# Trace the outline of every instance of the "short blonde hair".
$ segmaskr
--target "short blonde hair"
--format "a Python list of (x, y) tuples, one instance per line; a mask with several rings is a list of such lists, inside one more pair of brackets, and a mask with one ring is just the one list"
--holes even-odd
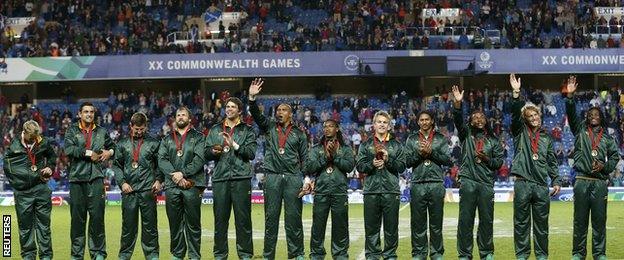
[(527, 102), (521, 109), (522, 118), (526, 120), (526, 112), (530, 110), (532, 110), (536, 112), (540, 117), (540, 118), (542, 117), (542, 113), (539, 107), (534, 104), (530, 102)]
[(377, 117), (381, 116), (386, 117), (390, 122), (392, 119), (392, 118), (388, 112), (384, 110), (381, 110), (377, 112), (374, 115), (373, 119), (373, 123), (376, 122)]
[(23, 125), (23, 132), (26, 134), (31, 134), (40, 135), (41, 133), (41, 128), (37, 122), (33, 120), (27, 120)]

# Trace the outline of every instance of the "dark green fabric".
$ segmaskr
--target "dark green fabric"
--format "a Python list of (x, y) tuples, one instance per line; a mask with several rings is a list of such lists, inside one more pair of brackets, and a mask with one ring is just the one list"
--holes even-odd
[[(461, 170), (459, 174), (460, 179), (468, 179), (493, 186), (497, 170), (502, 166), (504, 158), (504, 154), (498, 138), (489, 133), (475, 129), (466, 124), (463, 119), (462, 109), (454, 109), (453, 114), (455, 127), (457, 128), (462, 150), (462, 154), (460, 166)], [(482, 149), (483, 153), (489, 158), (488, 162), (476, 163), (476, 143), (479, 138), (484, 138), (484, 145)]]
[(389, 141), (386, 144), (386, 149), (388, 152), (388, 160), (382, 169), (374, 168), (373, 161), (375, 158), (375, 151), (374, 142), (372, 138), (361, 144), (358, 151), (356, 162), (357, 171), (362, 174), (366, 174), (363, 191), (364, 194), (383, 194), (385, 193), (400, 194), (399, 180), (398, 175), (404, 172), (406, 166), (405, 159), (405, 154), (402, 148), (402, 145), (391, 136)]
[(19, 229), (20, 250), (22, 259), (37, 259), (37, 250), (40, 259), (49, 258), (53, 258), (51, 235), (50, 225), (51, 203), (51, 191), (45, 183), (41, 183), (24, 190), (14, 190), (15, 206)]
[(514, 98), (511, 103), (512, 117), (512, 122), (511, 129), (514, 141), (515, 153), (511, 170), (512, 175), (520, 176), (527, 180), (543, 186), (548, 186), (548, 178), (550, 178), (552, 186), (560, 185), (560, 178), (558, 172), (558, 165), (555, 153), (553, 147), (553, 140), (545, 129), (540, 129), (540, 136), (538, 144), (538, 160), (533, 160), (532, 157), (531, 143), (529, 129), (522, 117), (521, 109), (526, 103), (519, 98)]
[(318, 144), (310, 149), (308, 156), (304, 164), (304, 171), (306, 175), (315, 176), (315, 195), (347, 195), (348, 181), (346, 174), (352, 171), (355, 165), (355, 157), (352, 148), (346, 145), (341, 145), (334, 156), (331, 163), (333, 172), (327, 174), (326, 170), (330, 165), (322, 144)]
[(607, 205), (608, 193), (607, 182), (603, 180), (586, 180), (577, 178), (574, 187), (574, 218), (573, 239), (572, 254), (584, 260), (587, 254), (587, 242), (588, 224), (591, 216), (592, 230), (592, 254), (596, 260), (600, 256), (606, 256), (606, 235)]
[[(575, 147), (573, 156), (574, 160), (574, 166), (577, 176), (583, 176), (608, 180), (609, 176), (614, 170), (620, 158), (616, 142), (612, 136), (607, 133), (607, 129), (604, 129), (603, 135), (597, 148), (598, 155), (594, 158), (591, 154), (592, 148), (592, 142), (589, 135), (586, 119), (579, 119), (576, 110), (575, 100), (566, 98), (566, 110), (571, 130), (575, 137)], [(604, 164), (604, 168), (599, 173), (592, 173), (592, 163), (594, 159), (599, 161)], [(594, 138), (596, 138), (600, 129), (593, 129), (594, 133)]]
[[(310, 259), (324, 259), (326, 252), (324, 245), (327, 221), (330, 211), (332, 216), (331, 247), (331, 254), (334, 259), (348, 259), (349, 238), (348, 227), (348, 199), (347, 195), (348, 181), (346, 174), (352, 171), (355, 165), (355, 157), (351, 148), (346, 145), (342, 145), (338, 148), (330, 163), (325, 151), (323, 144), (319, 144), (310, 149), (307, 159), (305, 163), (304, 172), (308, 175), (315, 176), (315, 188), (312, 229), (310, 245), (311, 250)], [(330, 174), (326, 170), (331, 165), (333, 170)]]
[[(293, 125), (286, 141), (284, 154), (279, 154), (279, 147), (278, 126), (276, 122), (264, 116), (260, 111), (256, 101), (249, 101), (250, 112), (261, 132), (265, 137), (265, 151), (263, 164), (266, 174), (264, 188), (265, 226), (264, 247), (263, 254), (265, 258), (274, 259), (281, 211), (283, 199), (285, 214), (284, 218), (288, 253), (288, 257), (292, 258), (304, 255), (302, 216), (302, 201), (298, 194), (303, 185), (302, 178), (302, 165), (308, 153), (308, 143), (306, 134), (297, 127)], [(283, 127), (282, 132), (286, 133), (287, 127)]]
[(531, 253), (530, 237), (531, 227), (533, 232), (533, 245), (536, 258), (548, 258), (548, 243), (549, 225), (548, 221), (550, 205), (550, 199), (548, 187), (530, 181), (520, 180), (516, 180), (514, 187), (514, 241), (516, 256), (518, 258), (528, 259)]
[(184, 258), (188, 250), (188, 258), (193, 259), (201, 259), (200, 247), (201, 241), (201, 211), (200, 209), (203, 191), (202, 187), (195, 187), (184, 190), (176, 187), (172, 187), (165, 190), (166, 202), (166, 211), (169, 223), (170, 233), (170, 253), (173, 257)]
[(133, 149), (137, 147), (139, 140), (135, 140), (133, 145), (131, 138), (124, 138), (119, 141), (116, 146), (114, 156), (114, 162), (112, 168), (115, 174), (116, 182), (121, 190), (123, 183), (128, 183), (135, 192), (151, 191), (152, 186), (157, 179), (163, 184), (164, 176), (157, 167), (158, 161), (159, 140), (149, 137), (144, 137), (139, 155), (139, 168), (132, 168), (133, 156)]
[(158, 154), (158, 167), (164, 176), (165, 182), (164, 186), (166, 189), (178, 186), (172, 180), (171, 172), (182, 172), (185, 179), (194, 181), (196, 187), (205, 187), (206, 183), (206, 178), (203, 169), (205, 163), (204, 142), (204, 136), (194, 129), (190, 129), (183, 144), (183, 156), (179, 157), (176, 155), (177, 149), (172, 134), (176, 134), (179, 142), (181, 142), (181, 136), (176, 130), (172, 131), (173, 133), (163, 137), (160, 143)]
[(285, 211), (284, 222), (288, 254), (288, 258), (293, 258), (304, 255), (302, 216), (302, 200), (297, 196), (303, 184), (301, 176), (289, 174), (284, 174), (268, 173), (265, 175), (264, 194), (265, 224), (264, 247), (263, 256), (268, 259), (275, 259), (275, 250), (279, 228), (279, 221), (282, 208), (282, 199)]
[[(223, 145), (224, 139), (220, 134), (222, 131), (223, 122), (212, 127), (205, 141), (205, 146), (206, 160), (215, 160), (215, 167), (212, 174), (212, 181), (217, 182), (226, 180), (245, 179), (252, 179), (251, 161), (255, 158), (255, 153), (257, 148), (256, 135), (251, 127), (243, 123), (234, 126), (233, 139), (239, 146), (239, 150), (235, 150), (231, 146), (229, 152), (217, 156), (212, 153), (212, 147), (215, 145)], [(228, 127), (226, 129), (228, 132), (232, 129)]]
[(70, 235), (72, 243), (71, 248), (71, 252), (72, 258), (83, 259), (86, 240), (85, 231), (88, 213), (89, 218), (88, 229), (88, 242), (91, 258), (102, 257), (106, 258), (107, 254), (106, 250), (105, 227), (104, 222), (105, 204), (106, 198), (105, 189), (102, 178), (98, 178), (87, 182), (70, 182), (70, 194), (71, 230)]
[[(306, 134), (295, 125), (291, 129), (286, 141), (284, 154), (279, 154), (279, 143), (277, 123), (273, 120), (266, 117), (260, 112), (256, 101), (249, 101), (250, 112), (256, 123), (265, 137), (265, 155), (263, 167), (266, 171), (276, 173), (294, 175), (301, 177), (302, 173), (301, 165), (307, 156), (308, 143)], [(285, 134), (287, 127), (283, 127), (282, 132)]]
[(5, 152), (3, 166), (5, 175), (6, 175), (11, 186), (15, 190), (23, 190), (25, 191), (41, 184), (47, 183), (43, 181), (42, 182), (40, 170), (47, 167), (53, 170), (55, 169), (57, 156), (54, 152), (50, 138), (43, 137), (34, 149), (35, 156), (38, 169), (35, 173), (31, 169), (32, 163), (29, 158), (26, 149), (21, 142), (21, 138), (14, 138)]
[(459, 193), (460, 197), (459, 208), (459, 215), (457, 235), (457, 242), (458, 256), (472, 259), (473, 245), (473, 232), (475, 217), (475, 211), (478, 210), (479, 218), (477, 237), (477, 243), (479, 250), (479, 256), (483, 259), (489, 254), (494, 254), (493, 231), (494, 199), (494, 188), (489, 184), (474, 181), (468, 178), (462, 178)]
[[(410, 191), (411, 223), (411, 231), (412, 257), (416, 257), (425, 259), (428, 254), (432, 259), (440, 257), (444, 254), (443, 239), (442, 235), (443, 221), (444, 198), (446, 190), (441, 182), (412, 182)], [(427, 229), (429, 229), (429, 239), (427, 236)]]
[[(86, 147), (85, 146), (86, 140), (80, 127), (79, 126), (79, 122), (70, 126), (65, 133), (64, 150), (68, 157), (71, 163), (69, 165), (69, 182), (83, 182), (92, 181), (96, 179), (105, 177), (102, 170), (102, 164), (99, 162), (92, 162), (90, 157), (85, 156)], [(92, 133), (91, 146), (89, 150), (96, 152), (100, 152), (106, 150), (114, 149), (115, 145), (107, 132), (106, 128), (96, 126)]]
[(327, 220), (331, 210), (331, 253), (333, 259), (349, 259), (348, 252), (349, 247), (348, 210), (348, 195), (339, 193), (337, 194), (317, 194), (314, 196), (313, 219), (310, 242), (311, 253), (310, 256), (311, 259), (324, 259), (326, 254), (324, 246)]
[(139, 211), (141, 216), (141, 244), (145, 259), (153, 259), (159, 257), (158, 224), (157, 217), (156, 199), (153, 193), (149, 191), (136, 192), (122, 195), (122, 232), (120, 242), (119, 259), (131, 259), (135, 246), (139, 224)]
[[(364, 195), (364, 212), (365, 234), (365, 256), (367, 260), (386, 259), (397, 259), (398, 237), (398, 219), (400, 200), (400, 195), (392, 193), (369, 193)], [(382, 252), (380, 233), (382, 222), (384, 233), (384, 247)]]
[(213, 182), (213, 196), (214, 200), (213, 209), (215, 225), (214, 246), (214, 259), (228, 259), (228, 230), (230, 217), (232, 210), (234, 211), (236, 235), (236, 242), (237, 254), (240, 259), (251, 258), (253, 254), (252, 219), (251, 221), (251, 179), (240, 179), (234, 180)]
[[(450, 152), (446, 138), (442, 134), (435, 132), (432, 143), (432, 150), (430, 158), (423, 158), (418, 151), (420, 145), (418, 132), (411, 134), (406, 141), (405, 147), (406, 145), (405, 153), (407, 167), (412, 167), (413, 169), (410, 182), (443, 182), (444, 176), (444, 172), (441, 167), (444, 166), (451, 166), (453, 162), (450, 156)], [(432, 163), (427, 166), (424, 162), (428, 160)]]

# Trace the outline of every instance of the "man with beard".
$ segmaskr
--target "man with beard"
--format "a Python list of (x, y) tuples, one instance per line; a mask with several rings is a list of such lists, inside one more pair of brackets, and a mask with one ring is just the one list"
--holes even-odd
[(265, 259), (275, 259), (275, 253), (282, 203), (284, 202), (285, 215), (284, 219), (288, 252), (288, 258), (304, 259), (302, 216), (302, 203), (301, 196), (310, 191), (310, 180), (306, 177), (305, 184), (301, 182), (303, 178), (301, 167), (307, 154), (308, 146), (306, 134), (292, 123), (292, 109), (289, 104), (283, 103), (278, 106), (276, 114), (277, 121), (270, 120), (261, 113), (256, 102), (256, 96), (261, 92), (264, 81), (260, 79), (254, 79), (249, 88), (249, 97), (250, 113), (266, 139), (264, 166), (266, 173), (264, 185), (265, 231), (263, 255)]
[(216, 124), (211, 128), (206, 140), (206, 160), (215, 160), (215, 166), (212, 177), (214, 202), (213, 207), (215, 222), (214, 253), (214, 259), (228, 259), (228, 229), (231, 210), (234, 210), (236, 234), (236, 246), (239, 259), (252, 259), (253, 253), (251, 210), (251, 185), (252, 173), (250, 161), (254, 160), (257, 147), (256, 136), (252, 128), (241, 121), (241, 115), (245, 108), (241, 100), (235, 97), (230, 97), (225, 103), (225, 113), (226, 117), (220, 124)]
[(548, 259), (548, 222), (550, 203), (548, 181), (549, 177), (553, 189), (550, 196), (558, 194), (560, 190), (560, 178), (558, 174), (558, 167), (552, 139), (541, 127), (542, 122), (540, 109), (532, 104), (526, 104), (520, 97), (521, 80), (511, 73), (510, 82), (513, 91), (511, 108), (512, 114), (511, 132), (513, 136), (515, 151), (511, 172), (516, 178), (514, 189), (514, 235), (515, 253), (517, 259), (528, 259), (531, 253), (530, 240), (530, 231), (532, 225), (534, 238), (534, 249), (537, 259)]
[[(445, 137), (434, 129), (435, 125), (433, 114), (427, 111), (423, 111), (418, 114), (418, 124), (420, 128), (417, 133), (411, 134), (406, 141), (407, 167), (412, 167), (410, 195), (412, 254), (412, 259), (426, 259), (428, 254), (432, 259), (442, 259), (444, 252), (442, 230), (445, 189), (444, 184), (444, 171), (441, 166), (452, 166), (449, 149)], [(427, 236), (427, 222), (429, 224), (430, 240)]]
[(139, 210), (141, 213), (141, 243), (145, 259), (159, 259), (159, 251), (156, 202), (155, 194), (159, 192), (164, 178), (161, 172), (157, 169), (159, 141), (145, 134), (148, 129), (147, 116), (142, 113), (134, 113), (130, 120), (130, 136), (120, 140), (116, 146), (114, 163), (112, 168), (115, 174), (115, 178), (122, 192), (122, 230), (119, 254), (119, 259), (131, 259), (135, 245), (138, 230)]
[(345, 144), (338, 123), (332, 119), (328, 119), (323, 124), (324, 135), (321, 139), (319, 144), (310, 149), (305, 165), (305, 174), (315, 176), (315, 181), (313, 186), (314, 196), (313, 219), (310, 244), (311, 250), (310, 259), (324, 259), (326, 252), (324, 248), (325, 233), (328, 216), (331, 208), (332, 224), (332, 243), (331, 247), (333, 259), (348, 259), (349, 238), (348, 225), (348, 179), (345, 175), (352, 171), (355, 165), (355, 159), (351, 147)]
[(160, 170), (165, 176), (166, 213), (169, 221), (171, 245), (170, 249), (173, 259), (184, 259), (188, 247), (188, 259), (201, 259), (200, 249), (201, 235), (200, 209), (202, 197), (205, 186), (205, 175), (203, 171), (204, 161), (204, 137), (190, 125), (191, 112), (185, 107), (181, 107), (176, 110), (175, 126), (170, 136), (166, 136), (161, 140), (158, 153), (158, 165)]
[(88, 212), (89, 220), (89, 250), (92, 259), (105, 259), (107, 255), (105, 242), (104, 213), (106, 196), (103, 178), (102, 163), (110, 158), (114, 153), (114, 145), (105, 128), (95, 125), (94, 118), (96, 109), (93, 104), (86, 102), (81, 104), (79, 111), (79, 122), (70, 126), (65, 133), (65, 150), (70, 162), (69, 173), (70, 193), (71, 229), (70, 237), (72, 242), (71, 249), (71, 259), (84, 259), (85, 228)]
[(477, 243), (481, 259), (493, 259), (494, 251), (493, 235), (494, 195), (494, 180), (496, 173), (503, 163), (503, 151), (499, 141), (486, 126), (487, 122), (485, 114), (481, 110), (471, 111), (469, 126), (465, 125), (462, 110), (462, 105), (464, 94), (457, 86), (453, 86), (452, 91), (454, 100), (454, 124), (457, 129), (462, 148), (461, 167), (459, 178), (461, 184), (459, 192), (460, 196), (458, 229), (457, 230), (457, 247), (459, 259), (472, 259), (473, 245), (473, 230), (475, 218), (475, 210), (478, 209), (479, 217), (479, 223), (477, 235)]
[(53, 254), (51, 243), (50, 219), (51, 209), (51, 191), (47, 184), (47, 182), (52, 174), (52, 170), (55, 166), (57, 157), (53, 149), (50, 138), (41, 136), (41, 129), (37, 121), (29, 120), (23, 124), (21, 137), (13, 139), (4, 156), (4, 171), (14, 192), (15, 206), (18, 221), (21, 257), (25, 259), (36, 259), (38, 249), (40, 259), (52, 259)]
[(571, 130), (575, 137), (574, 160), (574, 168), (576, 172), (576, 181), (574, 187), (574, 218), (572, 259), (586, 259), (587, 232), (589, 219), (591, 213), (592, 231), (592, 252), (594, 259), (606, 259), (606, 228), (608, 185), (609, 175), (615, 168), (620, 158), (614, 138), (605, 133), (606, 125), (602, 111), (597, 107), (592, 107), (587, 111), (585, 120), (579, 120), (576, 111), (576, 105), (574, 101), (574, 94), (577, 88), (576, 76), (570, 76), (565, 84), (567, 92), (566, 111)]
[[(373, 118), (373, 136), (368, 140), (360, 145), (357, 156), (356, 165), (357, 171), (366, 175), (363, 192), (364, 196), (365, 247), (365, 253), (366, 259), (397, 259), (396, 251), (398, 246), (398, 218), (400, 198), (399, 176), (405, 169), (405, 157), (400, 143), (389, 133), (391, 117), (386, 111), (378, 111)], [(383, 253), (381, 248), (380, 233), (382, 219), (384, 232), (384, 246)]]

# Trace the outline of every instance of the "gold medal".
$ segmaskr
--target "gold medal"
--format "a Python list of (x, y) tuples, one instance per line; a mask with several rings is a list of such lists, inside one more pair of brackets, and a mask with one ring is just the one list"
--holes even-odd
[(598, 153), (598, 151), (594, 149), (594, 150), (591, 151), (591, 155), (594, 157), (597, 157)]
[(226, 153), (230, 151), (230, 147), (228, 146), (224, 146), (223, 148), (223, 152)]
[(133, 161), (131, 165), (133, 167), (131, 168), (137, 169), (139, 165), (138, 162), (134, 161)]
[(279, 154), (283, 155), (285, 153), (285, 149), (283, 148), (279, 148), (278, 153), (279, 151)]
[(425, 160), (424, 164), (425, 166), (429, 166), (431, 163), (431, 161), (429, 160)]
[(176, 153), (178, 157), (182, 157), (183, 153), (183, 151), (181, 150), (177, 150), (177, 153)]
[(327, 173), (330, 174), (334, 171), (333, 167), (329, 166), (331, 167), (327, 167), (326, 170)]
[(37, 167), (36, 165), (31, 165), (31, 171), (36, 172), (38, 168)]
[(535, 152), (532, 156), (533, 161), (534, 160), (538, 160), (539, 158), (538, 154), (536, 153)]

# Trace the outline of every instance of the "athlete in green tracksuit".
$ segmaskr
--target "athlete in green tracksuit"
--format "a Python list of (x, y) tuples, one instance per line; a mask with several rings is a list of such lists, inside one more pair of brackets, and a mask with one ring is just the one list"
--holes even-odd
[[(443, 184), (444, 172), (441, 166), (448, 166), (452, 165), (449, 149), (445, 137), (434, 129), (435, 125), (433, 116), (430, 112), (424, 111), (417, 116), (420, 129), (417, 133), (411, 134), (406, 141), (407, 167), (412, 167), (411, 184), (410, 194), (412, 258), (417, 259), (426, 259), (428, 254), (431, 259), (443, 259), (444, 250), (442, 232), (444, 199), (446, 191)], [(430, 240), (427, 236), (427, 222), (429, 224)]]
[[(398, 218), (400, 198), (399, 175), (405, 171), (405, 156), (400, 143), (389, 133), (391, 117), (386, 111), (378, 111), (373, 118), (373, 124), (374, 134), (370, 139), (360, 145), (356, 161), (356, 167), (359, 173), (366, 174), (363, 191), (364, 195), (365, 248), (366, 259), (397, 259), (396, 251), (398, 246)], [(384, 250), (381, 249), (380, 232), (382, 221), (384, 230)]]
[(157, 139), (144, 135), (148, 128), (147, 117), (144, 113), (135, 113), (130, 120), (130, 133), (128, 137), (122, 139), (117, 143), (114, 158), (113, 170), (115, 174), (115, 178), (122, 192), (122, 229), (120, 242), (119, 259), (131, 259), (135, 245), (137, 236), (139, 219), (139, 211), (141, 216), (141, 244), (145, 259), (159, 259), (158, 225), (155, 194), (160, 191), (164, 177), (157, 168), (159, 143)]
[(458, 86), (453, 86), (454, 106), (453, 114), (455, 127), (457, 128), (462, 148), (462, 155), (459, 179), (461, 184), (460, 191), (459, 217), (457, 235), (457, 247), (459, 259), (472, 259), (473, 245), (473, 232), (475, 217), (475, 209), (479, 214), (479, 224), (477, 234), (477, 243), (479, 250), (479, 254), (482, 259), (493, 259), (494, 250), (493, 235), (494, 193), (494, 180), (496, 173), (503, 163), (503, 150), (499, 141), (487, 127), (487, 120), (483, 111), (472, 111), (469, 125), (465, 125), (462, 111), (463, 89), (460, 93)]
[(205, 162), (204, 145), (204, 136), (190, 125), (191, 112), (186, 108), (181, 106), (176, 112), (175, 127), (171, 134), (161, 140), (158, 153), (158, 167), (164, 176), (165, 182), (166, 211), (169, 222), (171, 244), (170, 251), (173, 259), (183, 259), (188, 251), (188, 259), (201, 259), (200, 247), (201, 241), (201, 202), (206, 180), (203, 168)]
[(511, 73), (510, 80), (513, 91), (513, 98), (511, 106), (512, 114), (512, 122), (511, 129), (514, 141), (515, 153), (512, 165), (511, 172), (516, 178), (514, 189), (514, 239), (516, 259), (528, 259), (531, 252), (530, 238), (531, 224), (534, 237), (534, 250), (537, 259), (548, 259), (548, 220), (550, 205), (548, 182), (549, 177), (553, 190), (550, 195), (557, 195), (560, 189), (560, 180), (557, 162), (553, 147), (553, 140), (541, 127), (541, 113), (539, 108), (532, 104), (526, 104), (520, 97), (521, 80)]
[(102, 163), (113, 156), (115, 146), (104, 127), (97, 126), (94, 122), (95, 106), (89, 102), (81, 103), (79, 114), (80, 121), (68, 128), (65, 134), (65, 150), (70, 162), (69, 168), (71, 227), (71, 259), (83, 259), (86, 240), (85, 231), (88, 213), (89, 219), (89, 236), (88, 241), (90, 254), (92, 259), (103, 259), (107, 257), (105, 238), (104, 216), (106, 196), (103, 180)]
[(51, 191), (46, 184), (52, 174), (52, 170), (55, 166), (57, 157), (53, 150), (51, 140), (41, 136), (41, 129), (36, 121), (30, 120), (23, 124), (23, 129), (20, 137), (14, 138), (5, 152), (3, 169), (13, 190), (18, 223), (21, 254), (22, 259), (37, 259), (37, 250), (40, 259), (53, 259), (50, 225), (51, 203)]
[(325, 234), (328, 215), (331, 211), (332, 220), (331, 229), (331, 252), (333, 259), (340, 259), (345, 260), (349, 259), (348, 254), (349, 245), (348, 218), (348, 180), (346, 174), (352, 171), (355, 165), (355, 159), (352, 148), (344, 143), (338, 123), (330, 119), (323, 123), (324, 134), (319, 144), (310, 149), (304, 168), (306, 174), (315, 177), (314, 188), (314, 196), (313, 219), (310, 244), (311, 252), (310, 256), (311, 260), (324, 259), (326, 252), (324, 246)]
[(264, 248), (263, 255), (265, 259), (274, 259), (281, 211), (283, 199), (285, 212), (284, 218), (288, 253), (288, 258), (303, 259), (304, 254), (302, 218), (302, 200), (299, 195), (310, 191), (311, 186), (309, 182), (303, 183), (302, 165), (307, 155), (308, 145), (306, 134), (292, 123), (292, 108), (286, 103), (278, 105), (276, 115), (277, 121), (270, 120), (261, 113), (255, 100), (256, 96), (260, 93), (264, 81), (256, 78), (251, 84), (249, 89), (250, 113), (264, 135), (266, 140), (264, 164), (264, 169), (266, 173), (264, 188), (265, 227)]
[(239, 259), (251, 259), (253, 255), (251, 208), (251, 183), (252, 173), (250, 161), (254, 160), (257, 147), (256, 136), (252, 128), (242, 122), (240, 117), (245, 108), (238, 98), (232, 97), (225, 102), (225, 113), (226, 117), (223, 122), (211, 128), (205, 142), (206, 159), (216, 161), (212, 179), (214, 204), (213, 209), (215, 221), (214, 259), (228, 259), (228, 229), (231, 211), (234, 210), (236, 234), (236, 246)]
[(608, 193), (607, 184), (610, 173), (614, 170), (620, 158), (615, 140), (606, 131), (606, 123), (601, 109), (597, 107), (589, 108), (585, 120), (580, 120), (576, 113), (576, 105), (574, 101), (574, 93), (577, 87), (576, 77), (570, 76), (566, 83), (567, 90), (566, 111), (571, 130), (575, 137), (574, 162), (574, 167), (576, 171), (576, 181), (574, 185), (574, 220), (572, 254), (574, 259), (585, 259), (587, 254), (587, 233), (589, 218), (591, 213), (592, 231), (592, 254), (595, 259), (606, 259), (606, 233), (607, 199)]

